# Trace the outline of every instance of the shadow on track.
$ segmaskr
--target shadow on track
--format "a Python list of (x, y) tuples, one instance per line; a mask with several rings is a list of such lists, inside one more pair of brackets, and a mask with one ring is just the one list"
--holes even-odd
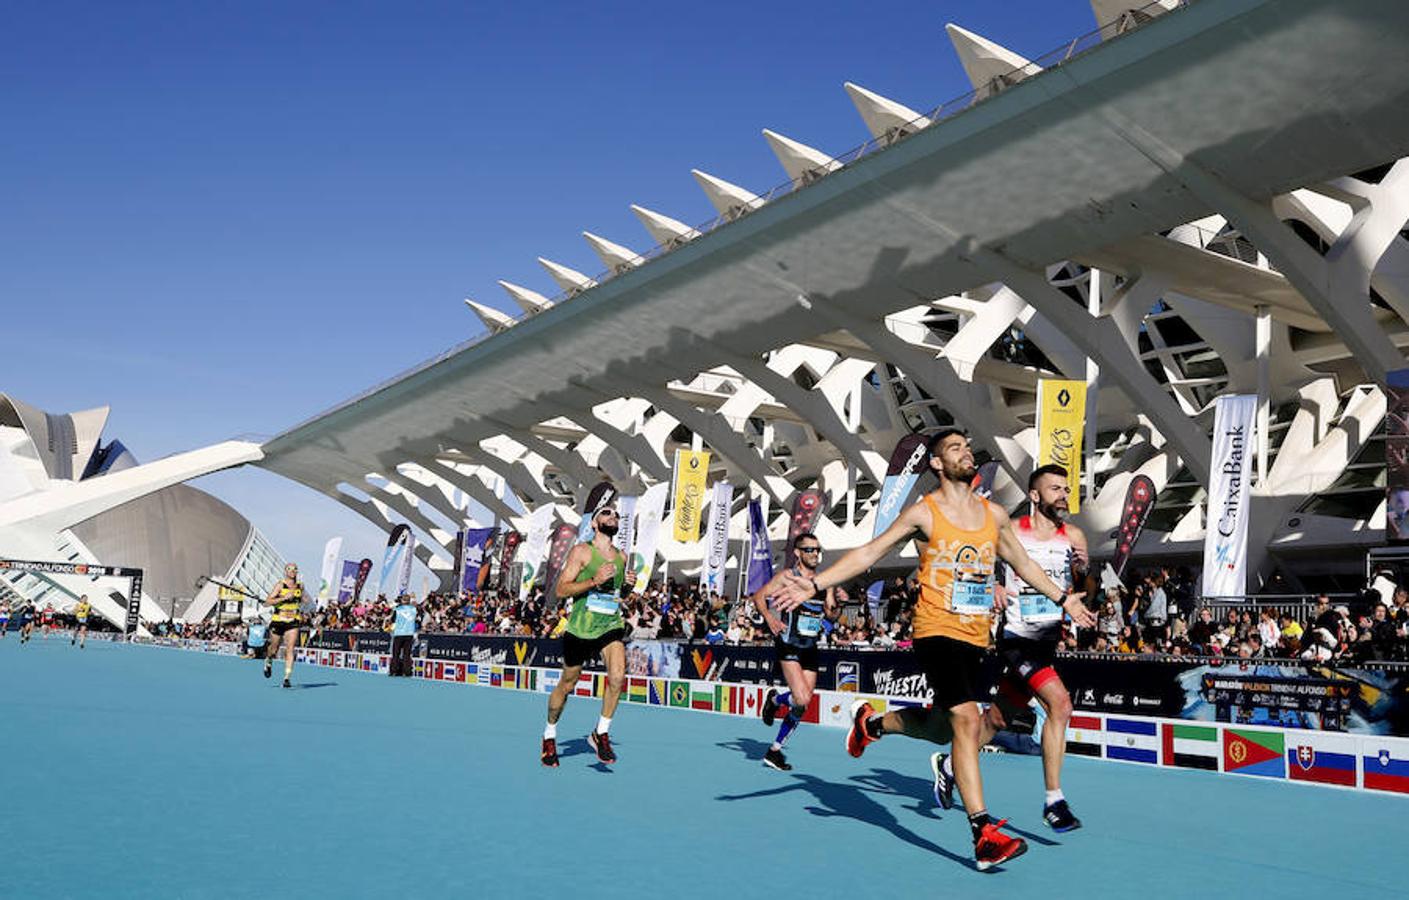
[[(595, 752), (588, 743), (585, 737), (559, 742), (559, 760), (581, 755), (587, 755), (592, 757), (594, 762), (588, 767), (604, 774), (612, 774), (612, 767), (597, 760)], [(620, 746), (620, 742), (613, 738), (612, 742), (615, 748)]]
[(339, 682), (315, 682), (313, 683), (298, 683), (292, 684), (290, 689), (295, 690), (304, 690), (321, 688), (338, 686)]

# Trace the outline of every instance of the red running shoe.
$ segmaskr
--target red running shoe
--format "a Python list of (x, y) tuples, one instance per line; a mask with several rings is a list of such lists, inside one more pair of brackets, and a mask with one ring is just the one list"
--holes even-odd
[(858, 758), (862, 756), (866, 746), (879, 739), (868, 735), (866, 728), (866, 722), (874, 713), (873, 707), (867, 701), (859, 700), (854, 702), (851, 708), (852, 723), (846, 738), (846, 750), (853, 757)]
[(1000, 829), (1008, 822), (1004, 819), (996, 822), (990, 822), (984, 825), (975, 844), (975, 856), (978, 870), (985, 871), (995, 865), (1003, 863), (1022, 855), (1028, 849), (1024, 839), (1012, 837), (1002, 833)]
[(551, 738), (544, 738), (542, 742), (541, 761), (545, 767), (559, 767), (559, 762), (555, 739)]
[(590, 747), (595, 751), (600, 762), (607, 764), (615, 763), (617, 758), (611, 746), (609, 735), (604, 733), (600, 734), (595, 732), (588, 734), (587, 741)]

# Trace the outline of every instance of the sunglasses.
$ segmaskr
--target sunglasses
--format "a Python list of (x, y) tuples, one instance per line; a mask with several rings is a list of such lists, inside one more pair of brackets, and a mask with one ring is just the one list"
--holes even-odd
[(604, 510), (597, 513), (598, 517), (619, 518), (619, 514), (617, 511), (609, 510)]
[(814, 547), (801, 547), (797, 548), (799, 553), (818, 553), (822, 552), (822, 548), (819, 546)]

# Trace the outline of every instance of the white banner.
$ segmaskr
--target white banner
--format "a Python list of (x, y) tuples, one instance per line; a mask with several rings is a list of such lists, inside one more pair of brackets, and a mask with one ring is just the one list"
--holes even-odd
[(665, 483), (659, 483), (649, 487), (636, 501), (634, 514), (633, 539), (631, 550), (631, 562), (637, 573), (638, 590), (648, 584), (661, 538), (661, 531), (669, 485)]
[(413, 534), (408, 541), (399, 576), (396, 595), (399, 596), (408, 593), (412, 572), (412, 568), (415, 561), (415, 550), (418, 542)]
[(1254, 445), (1254, 420), (1257, 403), (1256, 395), (1228, 395), (1217, 397), (1212, 441), (1211, 472), (1206, 517), (1206, 534), (1203, 558), (1203, 595), (1214, 597), (1239, 597), (1246, 595), (1247, 581), (1246, 573), (1248, 520), (1250, 506), (1250, 468)]
[(336, 569), (342, 544), (343, 538), (339, 536), (331, 539), (326, 543), (323, 555), (320, 584), (317, 596), (317, 601), (320, 608), (326, 606), (337, 574)]
[(623, 553), (629, 553), (634, 541), (634, 521), (637, 498), (633, 496), (619, 497), (617, 506), (619, 513), (619, 529), (613, 540), (614, 546)]
[(709, 519), (706, 533), (707, 549), (700, 577), (700, 588), (703, 596), (708, 596), (709, 590), (723, 594), (725, 573), (728, 551), (728, 538), (733, 487), (728, 482), (720, 481), (713, 486)]
[(519, 596), (521, 601), (527, 599), (540, 569), (546, 560), (549, 536), (553, 522), (553, 506), (545, 503), (530, 514), (527, 535), (519, 554), (522, 564)]

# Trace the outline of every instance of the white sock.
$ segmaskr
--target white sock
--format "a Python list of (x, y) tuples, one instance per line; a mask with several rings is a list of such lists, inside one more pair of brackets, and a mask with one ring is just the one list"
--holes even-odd
[(941, 769), (944, 773), (946, 775), (952, 778), (953, 774), (952, 755), (946, 755), (941, 762)]
[(1055, 790), (1049, 790), (1045, 791), (1045, 803), (1048, 807), (1057, 802), (1064, 800), (1064, 795), (1061, 789), (1057, 789)]
[(596, 729), (596, 733), (601, 734), (607, 734), (612, 720), (609, 717), (601, 716)]
[(544, 739), (555, 739), (557, 730), (556, 723), (550, 723), (545, 724), (544, 736), (543, 734)]

